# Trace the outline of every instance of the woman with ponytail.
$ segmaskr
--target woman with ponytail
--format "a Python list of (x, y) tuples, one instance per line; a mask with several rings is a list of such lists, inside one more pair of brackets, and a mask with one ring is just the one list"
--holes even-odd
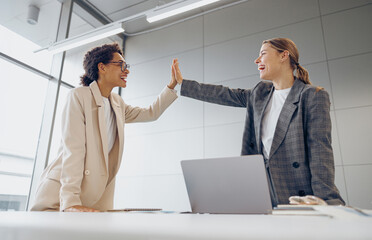
[(115, 184), (115, 178), (121, 163), (124, 141), (124, 127), (125, 123), (155, 121), (177, 97), (177, 93), (173, 90), (177, 83), (172, 75), (170, 82), (148, 108), (133, 107), (125, 103), (120, 95), (112, 92), (113, 87), (126, 87), (129, 70), (129, 66), (123, 57), (123, 53), (118, 44), (114, 43), (96, 47), (86, 53), (83, 64), (85, 73), (81, 78), (81, 87), (72, 89), (68, 95), (62, 118), (62, 136), (60, 148), (57, 158), (44, 170), (31, 210), (36, 211), (58, 211), (91, 212), (104, 211), (112, 209)]
[(241, 155), (263, 154), (271, 187), (271, 193), (274, 204), (289, 204), (289, 196), (299, 196), (312, 195), (322, 199), (332, 205), (345, 204), (334, 182), (335, 174), (333, 152), (331, 144), (330, 102), (328, 93), (323, 88), (311, 86), (307, 70), (300, 65), (298, 51), (294, 42), (286, 38), (276, 38), (263, 41), (258, 58), (255, 60), (262, 80), (252, 89), (232, 89), (218, 85), (205, 84), (183, 79), (177, 62), (172, 67), (172, 73), (181, 87), (181, 95), (208, 102), (235, 107), (242, 107), (247, 109)]

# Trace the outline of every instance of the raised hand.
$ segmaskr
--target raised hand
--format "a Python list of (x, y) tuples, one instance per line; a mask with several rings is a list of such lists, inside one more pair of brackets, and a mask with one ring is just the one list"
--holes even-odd
[(173, 71), (173, 65), (175, 64), (176, 60), (177, 59), (173, 59), (172, 66), (171, 65), (172, 70), (171, 79), (170, 83), (167, 85), (169, 87), (167, 88), (174, 89), (177, 84), (177, 83), (174, 72)]
[(172, 78), (174, 78), (178, 84), (182, 84), (183, 78), (181, 72), (179, 68), (179, 64), (178, 59), (174, 59), (173, 61), (172, 68)]

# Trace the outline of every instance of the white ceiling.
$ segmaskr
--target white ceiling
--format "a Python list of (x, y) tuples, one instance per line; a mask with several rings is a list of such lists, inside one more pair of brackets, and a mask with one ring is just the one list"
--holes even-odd
[[(0, 24), (21, 35), (41, 46), (46, 46), (55, 41), (56, 32), (59, 19), (60, 8), (62, 0), (1, 0), (2, 6), (0, 9)], [(117, 21), (137, 14), (154, 8), (157, 6), (171, 2), (176, 0), (86, 0), (82, 0), (95, 6), (100, 11), (113, 21)], [(149, 24), (144, 17), (126, 23), (126, 32), (133, 33), (158, 27), (192, 15), (194, 15), (217, 7), (237, 1), (238, 0), (224, 0), (189, 12), (154, 24)], [(74, 11), (71, 22), (70, 36), (85, 32), (101, 24), (79, 7), (74, 7)], [(38, 24), (34, 25), (28, 24), (26, 20), (28, 9), (30, 3), (40, 8)]]

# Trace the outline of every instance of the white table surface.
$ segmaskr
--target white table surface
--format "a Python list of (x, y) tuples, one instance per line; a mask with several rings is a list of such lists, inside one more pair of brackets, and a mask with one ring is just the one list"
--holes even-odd
[(73, 213), (51, 212), (0, 212), (0, 240), (67, 240), (76, 239), (83, 240), (87, 239), (91, 240), (132, 239), (149, 239), (153, 240), (164, 239), (263, 239), (294, 239), (298, 240), (309, 239), (313, 240), (320, 239), (372, 239), (372, 215), (372, 211), (366, 211), (371, 217), (365, 217), (352, 210), (341, 207), (319, 207), (315, 215), (305, 215), (307, 212), (298, 212), (299, 215), (290, 215), (291, 212), (284, 213), (288, 215), (234, 215), (204, 214), (127, 213), (122, 212), (110, 213)]

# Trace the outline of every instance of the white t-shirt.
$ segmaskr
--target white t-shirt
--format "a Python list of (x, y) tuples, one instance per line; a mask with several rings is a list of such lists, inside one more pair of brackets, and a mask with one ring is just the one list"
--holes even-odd
[(108, 98), (103, 97), (104, 107), (106, 126), (107, 135), (108, 143), (108, 152), (110, 152), (114, 144), (116, 136), (116, 122), (115, 115), (111, 107), (111, 106), (110, 102)]
[(275, 131), (279, 116), (283, 107), (285, 101), (291, 89), (290, 87), (286, 89), (278, 90), (274, 90), (274, 91), (265, 110), (262, 122), (261, 131), (261, 139), (263, 146), (263, 153), (266, 159), (268, 159), (270, 152)]

